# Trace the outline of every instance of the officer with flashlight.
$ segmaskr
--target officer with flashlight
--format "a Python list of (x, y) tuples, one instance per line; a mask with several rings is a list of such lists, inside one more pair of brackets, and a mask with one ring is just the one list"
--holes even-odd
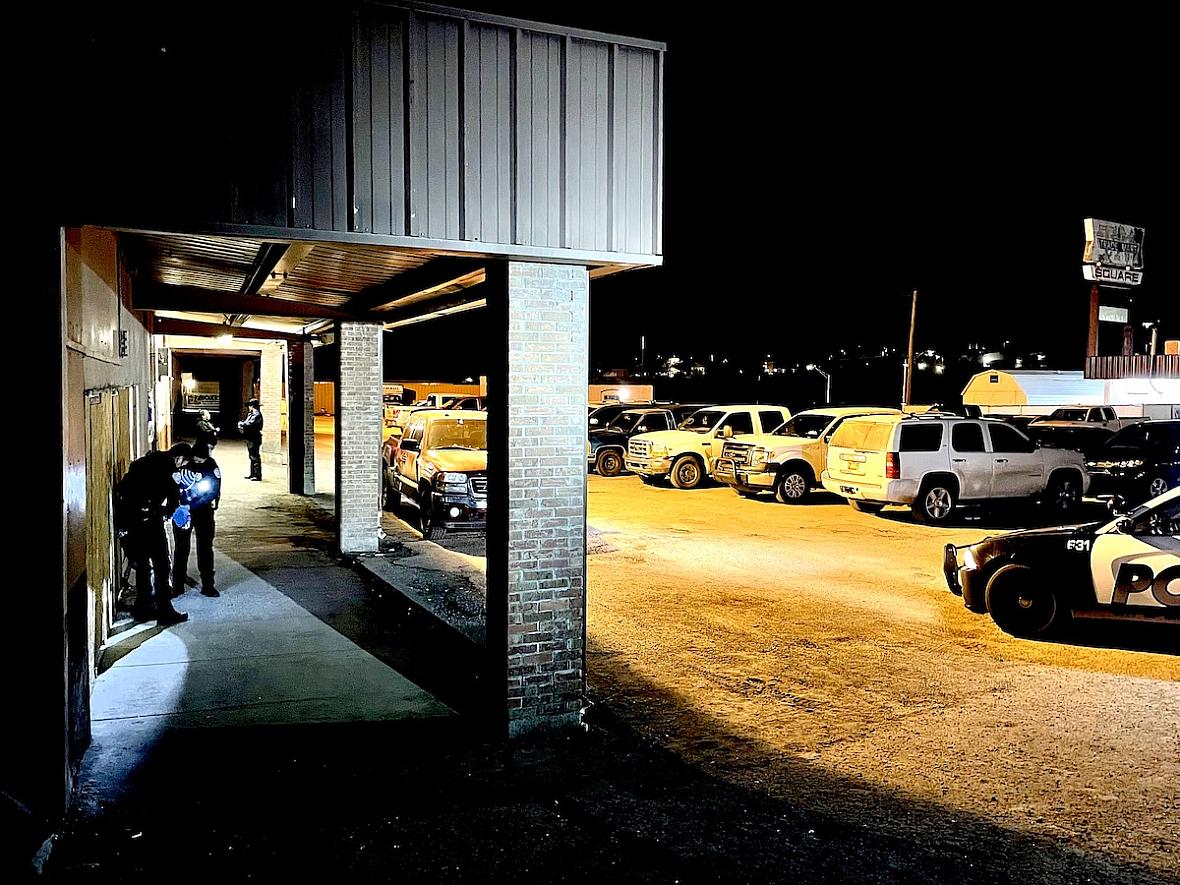
[(215, 585), (213, 546), (215, 530), (214, 512), (219, 504), (221, 489), (221, 473), (206, 444), (197, 442), (193, 447), (191, 460), (187, 467), (178, 470), (172, 475), (178, 489), (181, 503), (173, 517), (174, 558), (172, 582), (172, 596), (184, 594), (186, 584), (192, 583), (187, 574), (192, 534), (196, 532), (198, 569), (201, 577), (202, 594), (209, 597), (221, 596)]
[(136, 602), (133, 614), (138, 621), (149, 620), (154, 612), (158, 625), (166, 626), (187, 621), (188, 615), (173, 608), (168, 583), (170, 567), (164, 522), (174, 515), (180, 504), (178, 489), (173, 479), (173, 472), (183, 470), (191, 458), (191, 447), (181, 442), (165, 452), (154, 451), (132, 462), (115, 489), (115, 522), (126, 553), (133, 563), (136, 571)]

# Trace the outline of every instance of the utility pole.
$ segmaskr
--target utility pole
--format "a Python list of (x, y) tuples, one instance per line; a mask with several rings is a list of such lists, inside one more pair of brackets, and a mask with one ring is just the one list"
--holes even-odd
[(909, 335), (907, 360), (905, 366), (904, 388), (903, 395), (903, 406), (910, 404), (912, 391), (912, 383), (914, 359), (914, 340), (916, 316), (916, 306), (918, 294), (918, 290), (914, 289), (912, 293), (911, 316)]

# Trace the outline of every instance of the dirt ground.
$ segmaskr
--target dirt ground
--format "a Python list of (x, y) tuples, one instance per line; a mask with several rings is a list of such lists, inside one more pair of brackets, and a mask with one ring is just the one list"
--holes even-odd
[[(589, 521), (618, 552), (589, 557), (589, 674), (594, 697), (642, 735), (713, 777), (905, 837), (929, 840), (932, 806), (948, 821), (971, 819), (1084, 854), (1145, 866), (1166, 880), (1180, 880), (1180, 829), (1177, 825), (1180, 757), (1180, 631), (1156, 625), (1080, 625), (1056, 643), (1015, 639), (968, 610), (945, 589), (940, 554), (946, 542), (966, 543), (997, 530), (994, 524), (971, 523), (948, 530), (913, 525), (902, 509), (870, 517), (825, 494), (800, 507), (740, 498), (724, 486), (690, 491), (645, 486), (635, 477), (606, 478), (589, 477)], [(889, 819), (879, 819), (870, 807), (888, 795)], [(1009, 526), (1026, 516), (1020, 512), (999, 518)]]

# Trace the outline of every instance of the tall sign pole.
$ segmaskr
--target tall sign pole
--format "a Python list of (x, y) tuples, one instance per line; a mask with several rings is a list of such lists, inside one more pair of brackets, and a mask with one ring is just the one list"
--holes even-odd
[(911, 316), (908, 345), (903, 401), (903, 406), (909, 405), (911, 401), (914, 358), (914, 340), (916, 316), (916, 306), (918, 294), (918, 290), (914, 289), (912, 293)]
[(1143, 244), (1145, 236), (1145, 228), (1093, 218), (1085, 218), (1084, 225), (1086, 239), (1083, 256), (1083, 277), (1092, 283), (1090, 295), (1087, 356), (1093, 358), (1098, 356), (1099, 344), (1099, 324), (1103, 321), (1123, 323), (1123, 355), (1131, 355), (1133, 351), (1133, 328), (1129, 323), (1129, 310), (1124, 308), (1105, 307), (1100, 304), (1100, 288), (1130, 290), (1143, 283)]
[(1095, 282), (1092, 286), (1090, 295), (1089, 324), (1087, 351), (1087, 356), (1095, 358), (1098, 354), (1098, 341), (1100, 297), (1098, 284)]

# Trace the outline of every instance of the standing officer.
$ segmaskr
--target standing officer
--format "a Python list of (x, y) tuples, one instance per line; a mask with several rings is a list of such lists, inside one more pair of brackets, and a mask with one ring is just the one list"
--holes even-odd
[(197, 560), (202, 585), (201, 594), (210, 597), (221, 596), (215, 586), (214, 571), (213, 540), (215, 533), (215, 511), (219, 505), (221, 486), (221, 474), (217, 463), (209, 454), (208, 446), (198, 442), (193, 448), (191, 461), (188, 467), (177, 470), (172, 477), (179, 490), (181, 504), (188, 508), (190, 521), (184, 526), (174, 524), (173, 533), (175, 545), (171, 596), (176, 597), (184, 593), (189, 580), (187, 570), (192, 536), (195, 530), (197, 541)]
[(250, 472), (244, 477), (253, 481), (262, 481), (260, 449), (262, 438), (263, 420), (259, 400), (255, 398), (247, 400), (248, 412), (246, 418), (237, 424), (245, 439), (250, 461)]
[(158, 624), (163, 627), (188, 620), (187, 613), (178, 612), (172, 607), (169, 583), (170, 563), (164, 521), (172, 517), (179, 504), (179, 491), (172, 477), (173, 472), (188, 464), (192, 450), (188, 444), (180, 443), (165, 452), (153, 451), (131, 463), (127, 472), (116, 486), (116, 528), (125, 535), (124, 545), (127, 553), (134, 561), (136, 573), (136, 601), (134, 613), (136, 620), (148, 620), (152, 617), (154, 591), (154, 612)]
[(211, 414), (208, 410), (202, 409), (199, 414), (195, 444), (205, 443), (210, 452), (216, 444), (219, 431), (219, 428), (213, 425), (211, 421)]

